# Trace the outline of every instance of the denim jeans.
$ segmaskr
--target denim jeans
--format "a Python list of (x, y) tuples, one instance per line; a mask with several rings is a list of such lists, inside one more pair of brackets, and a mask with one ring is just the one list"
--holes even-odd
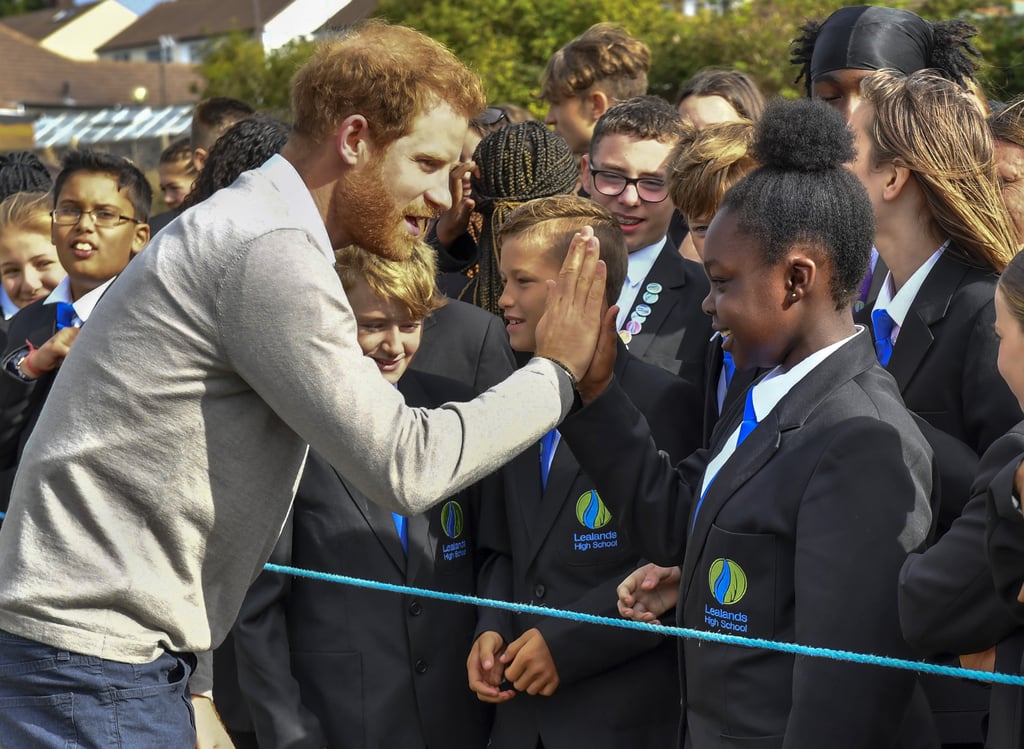
[(69, 652), (0, 631), (0, 746), (8, 749), (194, 749), (195, 733), (188, 683), (195, 661), (194, 656), (166, 652), (149, 664), (129, 664)]

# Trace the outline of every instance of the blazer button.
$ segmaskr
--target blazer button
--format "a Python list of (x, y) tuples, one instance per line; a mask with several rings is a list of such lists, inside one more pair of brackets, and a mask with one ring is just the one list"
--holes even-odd
[(423, 659), (418, 659), (414, 665), (414, 669), (416, 673), (421, 675), (426, 673), (428, 669), (428, 665)]
[(542, 598), (545, 596), (546, 590), (545, 586), (542, 584), (537, 584), (535, 587), (534, 593), (537, 598)]
[(410, 605), (408, 609), (411, 616), (417, 616), (421, 614), (423, 610), (421, 604), (417, 601), (413, 601)]

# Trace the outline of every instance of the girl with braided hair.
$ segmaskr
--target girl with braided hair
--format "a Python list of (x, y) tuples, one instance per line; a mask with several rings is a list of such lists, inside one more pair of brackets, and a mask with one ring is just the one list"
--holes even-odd
[(450, 296), (469, 302), (500, 316), (498, 301), (502, 288), (498, 270), (499, 258), (496, 238), (499, 228), (518, 205), (536, 198), (570, 194), (576, 191), (579, 173), (575, 157), (562, 137), (536, 120), (505, 126), (485, 136), (478, 145), (473, 158), (478, 174), (474, 173), (470, 186), (475, 204), (469, 232), (457, 241), (458, 248), (441, 248), (440, 266), (450, 268), (458, 263), (456, 256), (462, 257), (462, 273), (448, 273), (439, 280), (442, 289)]

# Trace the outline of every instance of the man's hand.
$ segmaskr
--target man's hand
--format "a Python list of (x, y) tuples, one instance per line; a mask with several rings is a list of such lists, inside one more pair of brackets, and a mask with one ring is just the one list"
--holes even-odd
[(501, 690), (500, 686), (504, 675), (505, 667), (499, 658), (504, 648), (503, 638), (497, 632), (487, 631), (480, 635), (474, 643), (467, 661), (467, 668), (469, 687), (481, 701), (494, 704), (504, 702), (515, 696), (514, 690)]
[(616, 322), (619, 307), (615, 305), (606, 310), (597, 343), (594, 356), (586, 373), (580, 381), (578, 387), (581, 399), (584, 405), (589, 404), (604, 392), (611, 383), (616, 358), (618, 337)]
[(439, 243), (444, 247), (449, 247), (463, 234), (468, 230), (470, 216), (475, 206), (475, 202), (471, 196), (471, 179), (472, 175), (480, 176), (479, 168), (473, 161), (461, 163), (450, 172), (450, 190), (452, 198), (452, 205), (450, 209), (441, 214), (437, 221), (436, 232)]
[(572, 240), (557, 281), (548, 281), (548, 293), (545, 312), (536, 329), (536, 355), (553, 359), (568, 367), (578, 382), (583, 378), (592, 361), (600, 333), (605, 302), (605, 283), (607, 271), (603, 262), (599, 260), (599, 243), (591, 227), (584, 227)]
[(65, 327), (60, 330), (39, 348), (31, 352), (22, 364), (21, 371), (28, 376), (34, 379), (59, 368), (70, 350), (71, 346), (81, 330), (75, 327)]
[(637, 569), (620, 583), (616, 591), (619, 599), (617, 604), (620, 615), (630, 620), (660, 624), (659, 617), (676, 606), (678, 600), (681, 575), (681, 567), (663, 567), (650, 563)]
[(560, 683), (559, 676), (549, 649), (541, 633), (535, 628), (531, 628), (509, 645), (499, 659), (505, 664), (505, 675), (517, 690), (531, 695), (550, 696), (554, 694)]
[(194, 694), (191, 699), (195, 717), (196, 733), (196, 749), (234, 749), (234, 745), (216, 710), (212, 699), (202, 695)]

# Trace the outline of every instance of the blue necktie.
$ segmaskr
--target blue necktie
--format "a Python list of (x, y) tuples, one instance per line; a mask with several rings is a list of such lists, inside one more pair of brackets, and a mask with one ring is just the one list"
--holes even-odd
[(76, 316), (76, 311), (72, 304), (64, 302), (56, 302), (56, 329), (60, 330), (66, 327), (73, 327)]
[(730, 386), (735, 373), (736, 369), (733, 359), (730, 353), (723, 350), (723, 367), (725, 374), (726, 387)]
[(407, 522), (407, 518), (400, 514), (392, 512), (394, 523), (400, 539), (403, 551), (407, 556), (408, 553), (408, 543)]
[[(745, 439), (752, 433), (759, 423), (753, 403), (753, 388), (751, 387), (747, 392), (744, 408), (743, 418), (740, 425), (736, 448), (737, 450)], [(707, 485), (698, 501), (691, 527), (691, 534), (694, 527), (703, 502), (706, 495), (718, 474), (716, 474)]]
[(560, 436), (556, 428), (543, 435), (541, 442), (540, 466), (541, 472), (542, 488), (546, 488), (549, 473), (554, 454), (558, 444)]
[(877, 309), (872, 312), (872, 322), (875, 335), (875, 350), (879, 361), (883, 366), (887, 366), (893, 352), (892, 335), (895, 325), (894, 321), (885, 309)]

